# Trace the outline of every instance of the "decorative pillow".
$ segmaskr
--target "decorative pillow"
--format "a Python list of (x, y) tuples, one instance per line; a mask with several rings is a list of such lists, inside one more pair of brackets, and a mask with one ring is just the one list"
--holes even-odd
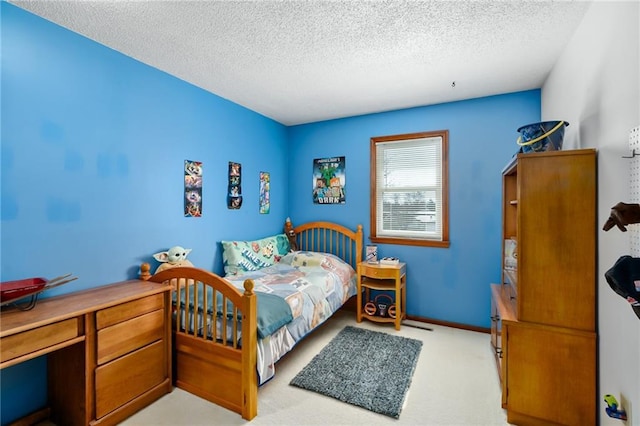
[(253, 241), (222, 241), (224, 270), (226, 275), (238, 275), (248, 271), (253, 271), (273, 265), (289, 252), (289, 241), (285, 234), (276, 235)]

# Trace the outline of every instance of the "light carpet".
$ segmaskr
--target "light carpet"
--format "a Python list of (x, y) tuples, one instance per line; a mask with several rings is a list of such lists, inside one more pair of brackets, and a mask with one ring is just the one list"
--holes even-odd
[(304, 367), (289, 384), (305, 389), (313, 391), (368, 410), (395, 418), (399, 418), (405, 397), (411, 383), (413, 375), (422, 346), (422, 341), (356, 327), (347, 326)]
[[(236, 426), (364, 426), (507, 426), (506, 415), (501, 406), (501, 391), (489, 334), (457, 329), (428, 323), (433, 332), (403, 325), (400, 331), (394, 331), (392, 324), (383, 324), (367, 321), (357, 324), (354, 312), (344, 310), (336, 313), (312, 334), (298, 343), (295, 349), (278, 362), (275, 377), (258, 389), (258, 416), (249, 423), (236, 413), (177, 388), (123, 422), (120, 426), (200, 426), (213, 425)], [(313, 392), (294, 387), (288, 384), (344, 327), (349, 325), (420, 340), (423, 345), (400, 418), (396, 419)]]

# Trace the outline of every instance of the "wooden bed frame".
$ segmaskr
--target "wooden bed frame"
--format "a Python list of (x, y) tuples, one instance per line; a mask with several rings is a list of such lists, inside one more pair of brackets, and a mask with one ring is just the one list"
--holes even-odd
[[(185, 299), (192, 301), (195, 307), (200, 301), (206, 306), (220, 307), (212, 317), (204, 319), (203, 327), (213, 332), (198, 333), (197, 327), (183, 327), (180, 319), (174, 320), (173, 328), (175, 369), (174, 374), (176, 386), (240, 414), (244, 419), (251, 420), (257, 415), (257, 392), (258, 388), (257, 367), (257, 298), (253, 291), (254, 283), (248, 278), (244, 283), (244, 293), (236, 289), (230, 282), (215, 274), (199, 268), (179, 267), (165, 270), (152, 276), (149, 263), (143, 263), (141, 267), (141, 279), (160, 283), (171, 281), (175, 288), (192, 279), (202, 292), (188, 290), (193, 286), (186, 286)], [(362, 259), (363, 245), (362, 225), (358, 225), (355, 231), (334, 223), (326, 222), (310, 222), (294, 228), (297, 250), (331, 253), (343, 259), (355, 269)], [(207, 300), (206, 286), (214, 289), (213, 300)], [(176, 293), (176, 305), (181, 306), (181, 291)], [(240, 327), (242, 344), (237, 341), (237, 332)], [(227, 336), (227, 328), (234, 330)], [(203, 300), (197, 301), (200, 293)]]

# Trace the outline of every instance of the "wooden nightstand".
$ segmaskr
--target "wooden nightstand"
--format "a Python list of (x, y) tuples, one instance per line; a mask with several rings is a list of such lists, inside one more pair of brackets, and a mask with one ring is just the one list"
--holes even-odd
[[(401, 322), (406, 315), (406, 264), (401, 262), (396, 265), (373, 264), (365, 262), (360, 262), (357, 267), (357, 322), (361, 322), (363, 318), (376, 322), (389, 322), (394, 323), (396, 330), (400, 330)], [(365, 303), (369, 301), (370, 295), (370, 290), (377, 290), (394, 292), (395, 306), (395, 315), (391, 316), (381, 316), (365, 312), (362, 299), (364, 290)]]

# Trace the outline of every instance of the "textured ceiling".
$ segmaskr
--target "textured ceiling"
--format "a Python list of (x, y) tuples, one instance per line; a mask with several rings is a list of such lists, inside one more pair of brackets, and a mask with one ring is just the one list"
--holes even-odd
[(300, 0), (260, 1), (87, 1), (13, 0), (13, 4), (145, 63), (280, 122), (289, 125), (539, 88), (580, 22), (591, 2), (575, 1), (426, 1), (304, 1)]

